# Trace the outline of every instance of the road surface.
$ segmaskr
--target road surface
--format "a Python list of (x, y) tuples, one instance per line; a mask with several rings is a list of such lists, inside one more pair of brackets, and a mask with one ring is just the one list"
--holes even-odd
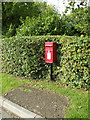
[(7, 111), (0, 108), (0, 119), (3, 118), (16, 118), (12, 115)]

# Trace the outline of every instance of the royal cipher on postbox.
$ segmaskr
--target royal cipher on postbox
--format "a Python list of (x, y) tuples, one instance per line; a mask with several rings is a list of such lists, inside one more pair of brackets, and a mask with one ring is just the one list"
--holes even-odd
[(48, 63), (52, 63), (56, 61), (57, 61), (57, 46), (56, 42), (45, 42), (45, 62)]

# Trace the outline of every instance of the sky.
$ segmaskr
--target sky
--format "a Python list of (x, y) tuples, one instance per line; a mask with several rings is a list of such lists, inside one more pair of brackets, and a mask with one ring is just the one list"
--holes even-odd
[[(69, 5), (68, 4), (67, 0), (44, 0), (48, 3), (47, 4), (51, 5), (49, 4), (54, 5), (55, 5), (56, 9), (58, 9), (58, 11), (61, 15), (63, 11), (64, 13), (65, 7), (65, 6)], [(63, 5), (63, 3), (64, 3), (64, 4)]]
[[(43, 0), (43, 1), (46, 1), (48, 5), (49, 4), (49, 5), (54, 5), (58, 9), (58, 11), (60, 14), (62, 14), (62, 12), (64, 12), (66, 7), (68, 5), (68, 0)], [(76, 1), (75, 7), (77, 7), (77, 4), (80, 3), (81, 1), (87, 1), (89, 7), (90, 6), (90, 0), (75, 0)], [(69, 14), (70, 12), (69, 10), (67, 14)], [(74, 1), (74, 0), (73, 0)]]

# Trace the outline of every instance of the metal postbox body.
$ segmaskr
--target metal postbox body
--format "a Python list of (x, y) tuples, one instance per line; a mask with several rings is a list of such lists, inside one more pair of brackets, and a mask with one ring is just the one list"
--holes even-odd
[(57, 46), (56, 42), (45, 42), (45, 62), (50, 63), (52, 63), (56, 61), (57, 59)]

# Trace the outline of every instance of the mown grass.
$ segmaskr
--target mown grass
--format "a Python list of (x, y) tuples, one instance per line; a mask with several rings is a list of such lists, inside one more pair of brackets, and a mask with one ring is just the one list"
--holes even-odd
[(65, 118), (88, 118), (88, 91), (81, 90), (75, 89), (70, 88), (61, 86), (56, 83), (58, 82), (54, 82), (50, 81), (49, 82), (45, 80), (46, 81), (43, 81), (39, 80), (41, 81), (29, 80), (25, 79), (17, 78), (11, 75), (3, 74), (2, 75), (2, 94), (4, 94), (8, 92), (12, 89), (16, 88), (21, 85), (24, 84), (29, 84), (33, 86), (37, 87), (41, 89), (44, 89), (42, 88), (47, 89), (53, 91), (56, 93), (63, 95), (68, 97), (69, 101), (69, 107), (67, 108)]
[(1, 78), (2, 76), (2, 94), (4, 94), (15, 88), (16, 88), (25, 83), (25, 80), (23, 80), (19, 78), (13, 77), (12, 75), (2, 74)]

